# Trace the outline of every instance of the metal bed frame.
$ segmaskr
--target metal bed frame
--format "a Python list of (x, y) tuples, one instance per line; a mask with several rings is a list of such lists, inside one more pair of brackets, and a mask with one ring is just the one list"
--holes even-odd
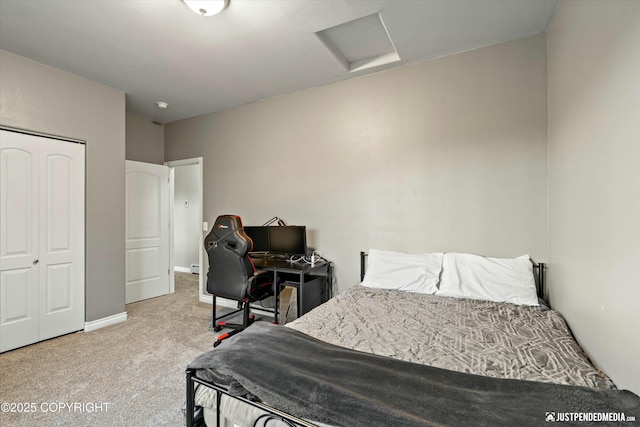
[[(185, 414), (187, 427), (196, 427), (204, 425), (204, 419), (196, 419), (195, 414), (195, 393), (196, 384), (205, 386), (216, 391), (216, 425), (219, 427), (221, 419), (220, 407), (222, 395), (226, 395), (234, 399), (236, 399), (266, 412), (264, 416), (259, 417), (254, 424), (255, 427), (258, 421), (262, 420), (265, 426), (268, 421), (274, 420), (278, 420), (291, 427), (317, 427), (317, 425), (305, 420), (286, 413), (261, 402), (255, 402), (240, 396), (232, 396), (226, 388), (196, 377), (195, 373), (196, 369), (186, 369), (186, 412)], [(536, 288), (538, 296), (546, 301), (546, 297), (545, 276), (544, 271), (546, 267), (546, 263), (533, 263), (533, 267), (536, 272)], [(366, 270), (366, 258), (368, 254), (362, 250), (360, 253), (360, 279), (363, 280)]]
[(266, 412), (266, 418), (260, 417), (255, 421), (264, 420), (266, 424), (270, 420), (278, 420), (292, 427), (317, 427), (316, 425), (307, 421), (286, 413), (260, 402), (255, 402), (240, 396), (232, 396), (226, 388), (220, 386), (201, 379), (195, 376), (195, 369), (186, 369), (186, 375), (187, 393), (186, 412), (185, 414), (187, 427), (196, 427), (204, 424), (195, 421), (195, 385), (197, 384), (205, 386), (214, 390), (217, 392), (216, 399), (216, 425), (220, 426), (221, 417), (220, 408), (222, 395), (226, 395), (230, 397), (260, 409)]

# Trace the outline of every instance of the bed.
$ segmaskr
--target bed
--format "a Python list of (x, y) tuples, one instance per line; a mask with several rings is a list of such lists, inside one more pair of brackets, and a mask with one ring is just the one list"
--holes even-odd
[(541, 304), (545, 289), (543, 264), (534, 264), (527, 256), (511, 259), (483, 257), (471, 254), (410, 254), (375, 249), (361, 255), (361, 282), (286, 326), (258, 322), (212, 351), (199, 355), (187, 368), (187, 426), (196, 425), (195, 408), (202, 408), (207, 426), (261, 426), (482, 425), (532, 425), (554, 420), (565, 421), (574, 414), (607, 414), (609, 420), (627, 420), (640, 415), (640, 398), (629, 391), (618, 390), (607, 376), (595, 369), (574, 339), (561, 314)]

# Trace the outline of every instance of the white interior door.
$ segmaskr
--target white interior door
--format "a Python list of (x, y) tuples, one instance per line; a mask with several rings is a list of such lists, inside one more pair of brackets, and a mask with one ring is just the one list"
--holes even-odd
[(126, 304), (170, 293), (169, 292), (169, 170), (168, 166), (132, 161), (126, 161), (126, 299)]
[(38, 341), (38, 266), (36, 262), (39, 256), (38, 247), (38, 142), (20, 135), (3, 131), (0, 135), (0, 352), (26, 345)]
[(0, 135), (0, 351), (5, 351), (84, 328), (84, 145), (1, 130)]
[(85, 204), (84, 177), (84, 145), (48, 139), (40, 145), (39, 234), (39, 303), (40, 307), (39, 330), (39, 341), (84, 328), (85, 283), (84, 256), (84, 208)]

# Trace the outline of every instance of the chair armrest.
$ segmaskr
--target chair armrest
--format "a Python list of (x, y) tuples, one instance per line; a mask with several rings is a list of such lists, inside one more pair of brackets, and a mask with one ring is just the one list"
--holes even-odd
[(252, 278), (256, 278), (264, 276), (267, 274), (273, 273), (271, 271), (267, 270), (256, 270), (253, 275)]
[[(251, 299), (255, 300), (259, 300), (263, 299), (270, 294), (273, 294), (273, 282), (268, 280), (274, 272), (267, 270), (256, 270), (252, 276), (247, 279), (247, 294)], [(262, 292), (264, 296), (260, 296), (261, 291), (256, 294), (255, 293), (256, 290), (265, 288), (267, 286), (270, 290), (265, 295), (263, 290)], [(261, 284), (258, 281), (259, 279), (264, 279)]]
[(256, 270), (253, 275), (248, 277), (247, 282), (248, 289), (249, 291), (253, 288), (253, 283), (257, 281), (258, 279), (265, 278), (274, 273), (268, 270)]

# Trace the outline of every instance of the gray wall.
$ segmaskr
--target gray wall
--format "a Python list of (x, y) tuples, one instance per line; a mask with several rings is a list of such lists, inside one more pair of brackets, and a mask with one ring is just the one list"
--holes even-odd
[(546, 38), (544, 34), (355, 79), (348, 80), (165, 125), (165, 161), (204, 156), (204, 220), (212, 224), (218, 214), (232, 213), (241, 215), (246, 225), (259, 225), (276, 215), (290, 223), (307, 225), (310, 244), (334, 262), (340, 291), (359, 282), (358, 252), (372, 247), (410, 251), (465, 251), (497, 256), (518, 256), (529, 252), (537, 260), (546, 260), (546, 177), (547, 121)]
[(164, 125), (159, 125), (155, 124), (150, 120), (142, 117), (132, 112), (126, 111), (126, 159), (148, 163), (163, 164), (164, 160)]
[[(200, 169), (198, 165), (184, 165), (174, 167), (174, 260), (174, 265), (180, 267), (188, 268), (193, 264), (199, 265), (199, 259), (201, 224), (199, 223), (200, 211)], [(188, 202), (188, 206), (185, 206), (185, 202)]]
[(125, 94), (120, 91), (27, 59), (5, 51), (0, 51), (0, 124), (40, 132), (78, 139), (86, 140), (86, 320), (91, 321), (124, 312), (124, 204), (125, 112)]
[(548, 37), (549, 116), (549, 280), (552, 303), (566, 318), (576, 337), (594, 363), (611, 376), (618, 386), (640, 394), (640, 128), (638, 124), (640, 117), (640, 1), (608, 1), (604, 2), (562, 2), (552, 22)]

